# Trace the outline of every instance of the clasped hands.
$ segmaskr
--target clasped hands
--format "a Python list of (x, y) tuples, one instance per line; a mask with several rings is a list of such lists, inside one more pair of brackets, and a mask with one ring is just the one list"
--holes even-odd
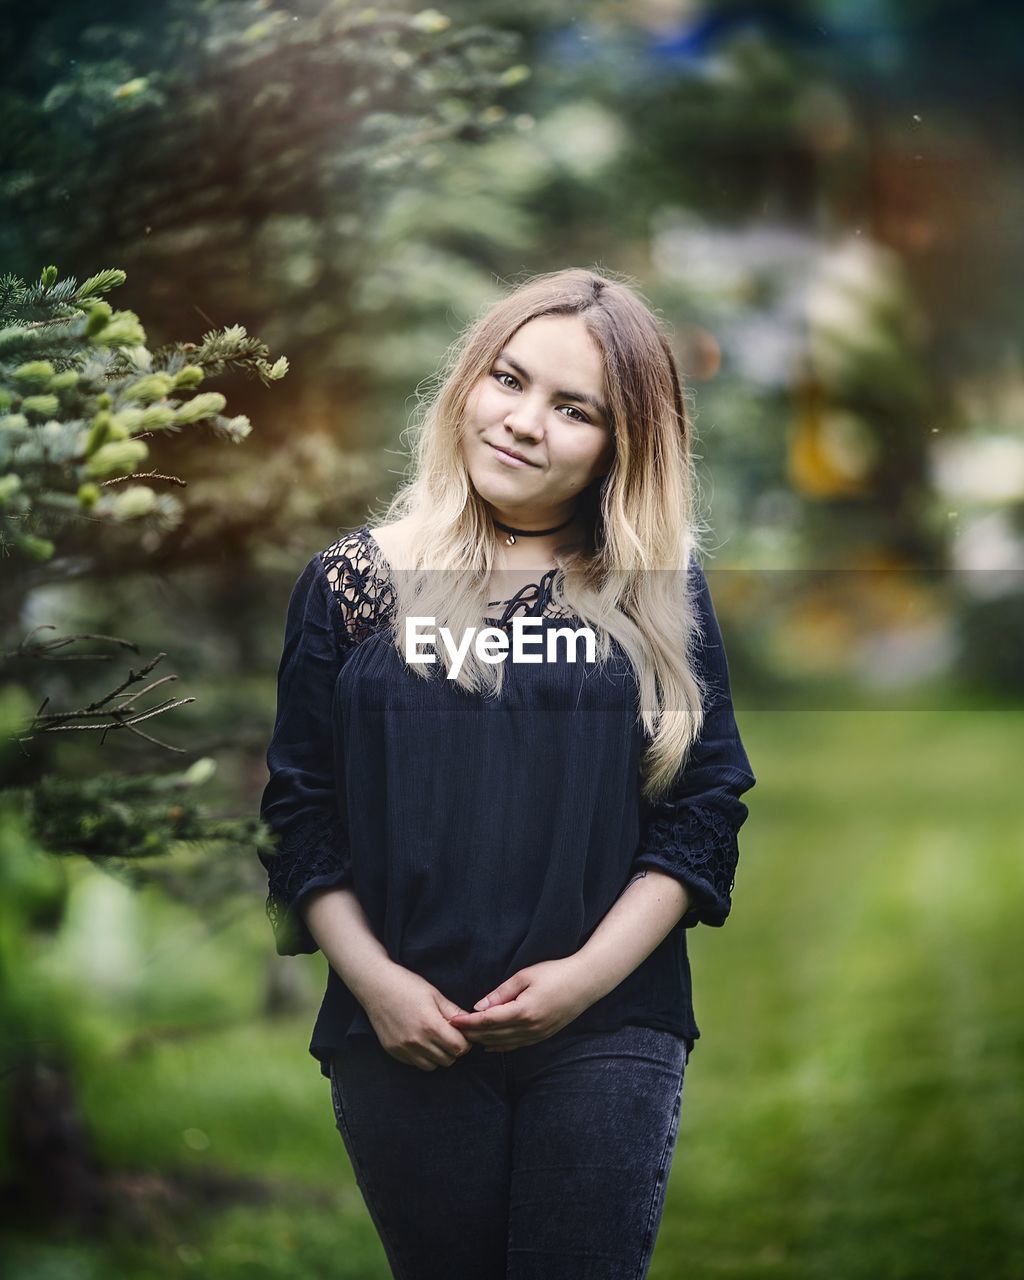
[(471, 1012), (460, 1012), (447, 1018), (470, 1042), (483, 1044), (487, 1052), (511, 1050), (544, 1040), (571, 1022), (594, 1001), (587, 991), (579, 967), (569, 958), (539, 962), (518, 971), (478, 1001)]

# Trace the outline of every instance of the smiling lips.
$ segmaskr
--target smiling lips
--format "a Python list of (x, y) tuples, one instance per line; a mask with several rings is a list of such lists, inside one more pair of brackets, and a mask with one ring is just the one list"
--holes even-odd
[(516, 467), (532, 467), (537, 465), (501, 447), (494, 445), (490, 445), (500, 459), (508, 465)]

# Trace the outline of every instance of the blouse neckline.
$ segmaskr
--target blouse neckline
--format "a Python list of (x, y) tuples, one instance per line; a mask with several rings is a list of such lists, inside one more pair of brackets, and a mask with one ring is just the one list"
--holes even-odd
[[(500, 618), (486, 617), (484, 621), (503, 624), (519, 609), (526, 605), (526, 616), (543, 616), (552, 596), (554, 579), (559, 569), (555, 566), (545, 571), (538, 581), (524, 584), (511, 598), (487, 602), (488, 607), (505, 605)], [(364, 538), (380, 567), (394, 580), (394, 570), (379, 543), (371, 532), (367, 521), (358, 531)]]

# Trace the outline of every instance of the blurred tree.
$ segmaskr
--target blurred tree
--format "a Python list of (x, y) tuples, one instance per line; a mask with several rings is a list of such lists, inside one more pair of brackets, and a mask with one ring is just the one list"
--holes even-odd
[(527, 73), (509, 60), (518, 43), (511, 35), (470, 22), (460, 27), (434, 8), (412, 12), (301, 0), (282, 8), (262, 0), (180, 0), (143, 10), (118, 0), (91, 5), (86, 20), (73, 0), (59, 0), (43, 14), (6, 2), (0, 40), (9, 70), (0, 99), (9, 126), (0, 142), (0, 257), (19, 265), (47, 253), (75, 269), (112, 255), (132, 269), (132, 299), (157, 333), (183, 331), (194, 310), (214, 324), (225, 314), (297, 351), (294, 420), (322, 423), (328, 412), (336, 429), (345, 401), (360, 394), (363, 370), (341, 358), (336, 334), (349, 328), (376, 215), (390, 192), (439, 163), (445, 142), (477, 141), (501, 123), (489, 110), (494, 97)]
[[(211, 886), (237, 890), (244, 881), (231, 854), (266, 837), (257, 817), (220, 820), (201, 807), (192, 793), (214, 774), (214, 760), (202, 757), (182, 772), (146, 771), (136, 751), (135, 767), (61, 777), (45, 735), (98, 731), (100, 744), (121, 734), (175, 753), (183, 751), (152, 736), (152, 721), (193, 699), (143, 700), (174, 675), (147, 680), (163, 652), (103, 692), (49, 673), (66, 661), (110, 663), (110, 648), (140, 653), (134, 640), (106, 634), (58, 636), (42, 641), (13, 635), (44, 563), (53, 582), (87, 561), (91, 575), (111, 579), (124, 571), (123, 538), (153, 552), (186, 514), (178, 498), (155, 490), (181, 478), (139, 468), (149, 456), (148, 440), (208, 424), (221, 441), (240, 442), (251, 432), (248, 418), (223, 416), (223, 394), (197, 390), (207, 377), (238, 366), (270, 383), (288, 372), (285, 358), (270, 363), (266, 346), (239, 327), (207, 334), (201, 345), (180, 344), (151, 352), (136, 314), (112, 309), (100, 296), (124, 281), (123, 271), (103, 270), (80, 285), (48, 266), (35, 286), (9, 275), (0, 280), (0, 552), (5, 567), (0, 586), (0, 693), (4, 709), (3, 778), (0, 787), (0, 895), (4, 916), (0, 968), (6, 1139), (12, 1179), (3, 1201), (18, 1210), (92, 1225), (110, 1208), (77, 1106), (72, 1055), (74, 1013), (32, 966), (36, 939), (59, 931), (63, 915), (63, 881), (54, 860), (81, 855), (135, 885), (153, 883), (204, 911), (217, 902)], [(203, 864), (148, 868), (145, 861), (192, 843), (203, 847)], [(37, 712), (27, 716), (26, 687), (32, 684)], [(82, 651), (89, 641), (100, 642), (100, 652)], [(49, 706), (71, 695), (74, 707)]]

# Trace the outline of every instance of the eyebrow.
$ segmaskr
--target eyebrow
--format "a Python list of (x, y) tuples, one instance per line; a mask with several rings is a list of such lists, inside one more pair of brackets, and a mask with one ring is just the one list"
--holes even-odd
[[(611, 423), (611, 415), (604, 403), (589, 394), (570, 390), (555, 390), (555, 398), (573, 400), (586, 405), (603, 417), (606, 422)], [(530, 376), (526, 369), (515, 360), (503, 349), (496, 358), (502, 360), (508, 364), (525, 380), (530, 381)]]

